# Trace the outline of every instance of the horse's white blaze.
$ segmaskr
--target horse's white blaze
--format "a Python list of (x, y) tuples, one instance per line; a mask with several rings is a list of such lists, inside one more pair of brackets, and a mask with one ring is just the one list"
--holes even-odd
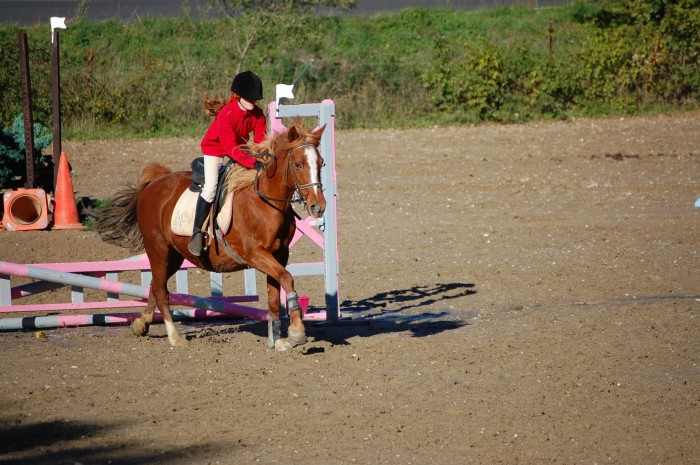
[[(310, 184), (320, 183), (320, 179), (318, 177), (318, 171), (317, 167), (318, 153), (314, 147), (306, 147), (305, 150), (306, 159), (309, 166), (309, 170), (311, 175)], [(317, 194), (318, 186), (314, 185), (313, 187), (314, 193)]]

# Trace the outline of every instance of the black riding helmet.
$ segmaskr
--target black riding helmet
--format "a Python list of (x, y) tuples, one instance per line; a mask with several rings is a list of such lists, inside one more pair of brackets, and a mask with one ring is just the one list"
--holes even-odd
[(261, 78), (251, 71), (245, 71), (236, 75), (233, 80), (231, 87), (231, 91), (237, 94), (241, 97), (249, 101), (255, 101), (262, 100), (263, 96), (263, 88)]

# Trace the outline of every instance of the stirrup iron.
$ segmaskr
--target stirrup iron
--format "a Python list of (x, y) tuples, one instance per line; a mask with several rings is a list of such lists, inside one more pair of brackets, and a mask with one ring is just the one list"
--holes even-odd
[(194, 255), (198, 257), (207, 252), (209, 248), (209, 234), (205, 231), (200, 231), (193, 233), (188, 244), (188, 250)]

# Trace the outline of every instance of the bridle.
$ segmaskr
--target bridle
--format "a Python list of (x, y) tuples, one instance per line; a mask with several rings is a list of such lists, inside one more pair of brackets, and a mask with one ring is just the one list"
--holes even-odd
[(287, 171), (285, 175), (285, 179), (287, 183), (287, 187), (290, 188), (289, 183), (289, 173), (291, 172), (294, 183), (294, 191), (297, 195), (297, 198), (285, 199), (271, 197), (264, 194), (259, 190), (259, 177), (261, 172), (267, 170), (277, 158), (274, 154), (266, 154), (274, 160), (257, 171), (254, 184), (254, 190), (260, 198), (270, 201), (277, 201), (291, 203), (302, 202), (306, 207), (306, 198), (303, 196), (301, 191), (313, 187), (322, 187), (321, 181), (300, 185), (298, 179), (292, 166), (292, 157), (289, 155), (294, 151), (306, 147), (312, 147), (316, 148), (316, 145), (307, 142), (300, 145), (287, 151), (288, 156)]

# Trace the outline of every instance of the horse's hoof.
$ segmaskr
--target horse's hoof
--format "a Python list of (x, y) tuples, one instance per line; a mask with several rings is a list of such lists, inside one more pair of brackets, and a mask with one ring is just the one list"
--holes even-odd
[(276, 351), (283, 352), (289, 350), (291, 350), (293, 346), (287, 340), (283, 339), (277, 339), (274, 344), (274, 347)]
[(189, 345), (189, 341), (184, 336), (178, 335), (178, 336), (170, 338), (169, 336), (169, 342), (172, 347), (184, 347)]
[(304, 332), (299, 332), (289, 331), (288, 334), (288, 339), (294, 348), (294, 346), (302, 345), (306, 344), (307, 340), (307, 338)]
[(135, 319), (131, 324), (131, 328), (134, 335), (139, 336), (145, 336), (148, 332), (149, 328), (149, 324), (141, 317)]

